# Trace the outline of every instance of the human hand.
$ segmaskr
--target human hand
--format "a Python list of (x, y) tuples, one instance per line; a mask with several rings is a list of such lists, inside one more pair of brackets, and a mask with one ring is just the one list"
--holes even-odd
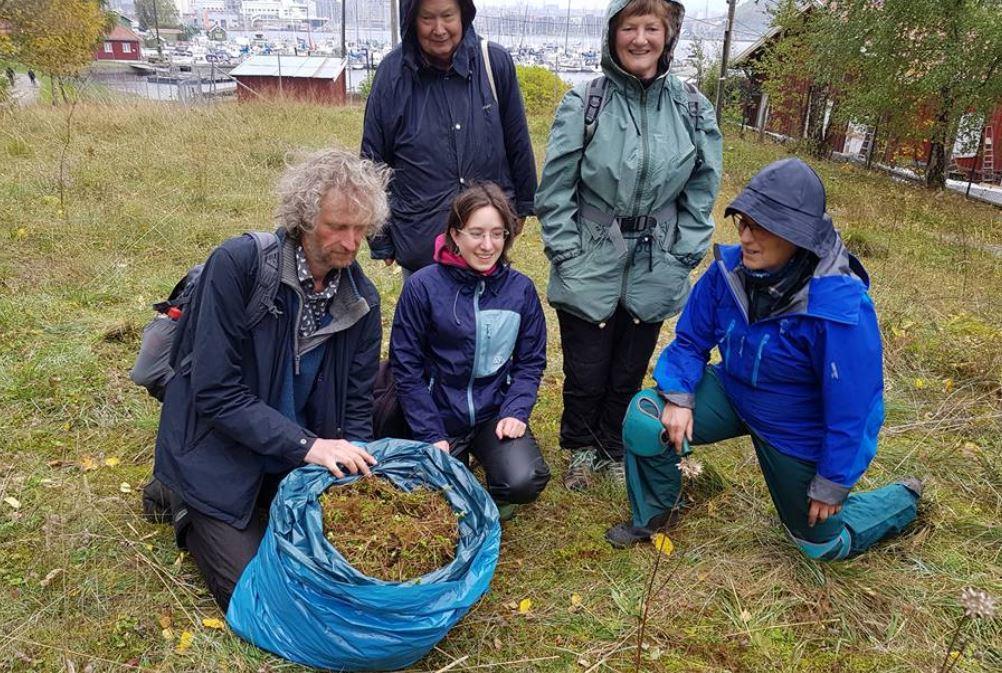
[(392, 266), (395, 262), (395, 258), (388, 258), (383, 260), (384, 266), (388, 267)]
[(342, 466), (349, 474), (356, 474), (361, 473), (367, 477), (371, 474), (369, 467), (377, 464), (376, 459), (366, 451), (347, 441), (339, 439), (335, 440), (317, 438), (304, 458), (305, 462), (326, 467), (335, 477), (340, 478), (345, 476)]
[(661, 418), (661, 422), (665, 429), (668, 437), (669, 443), (673, 445), (677, 454), (682, 455), (684, 440), (692, 441), (693, 433), (693, 413), (691, 409), (666, 402)]
[(818, 522), (824, 522), (830, 517), (838, 513), (842, 508), (842, 504), (833, 505), (819, 501), (814, 499), (810, 499), (808, 517), (808, 526), (812, 527)]
[(448, 454), (450, 450), (450, 446), (448, 440), (441, 440), (432, 444), (432, 445)]
[(499, 421), (496, 427), (496, 435), (498, 439), (513, 438), (519, 438), (524, 435), (527, 427), (525, 423), (513, 417), (507, 417)]

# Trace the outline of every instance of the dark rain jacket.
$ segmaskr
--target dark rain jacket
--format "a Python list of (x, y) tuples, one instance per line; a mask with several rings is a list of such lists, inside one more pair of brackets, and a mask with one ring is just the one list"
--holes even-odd
[(430, 442), (462, 436), (481, 423), (496, 418), (513, 417), (527, 423), (536, 400), (541, 377), (546, 365), (546, 324), (535, 287), (529, 278), (504, 264), (489, 276), (439, 263), (416, 272), (405, 284), (395, 312), (390, 343), (390, 359), (399, 400), (415, 439)]
[(385, 57), (378, 68), (366, 107), (361, 154), (395, 169), (390, 188), (392, 217), (382, 234), (369, 240), (373, 259), (393, 259), (412, 272), (432, 263), (434, 240), (444, 229), (452, 199), (467, 185), (477, 181), (495, 181), (505, 192), (520, 217), (531, 215), (537, 182), (535, 162), (513, 59), (502, 46), (489, 42), (490, 61), (499, 100), (492, 93), (482, 57), (480, 39), (472, 25), (477, 10), (471, 0), (460, 0), (465, 31), (448, 73), (430, 66), (422, 54), (413, 28), (419, 0), (401, 0), (402, 44)]
[(381, 325), (378, 293), (356, 262), (344, 272), (331, 307), (332, 322), (325, 328), (333, 331), (305, 411), (308, 427), (302, 427), (279, 412), (283, 384), (296, 359), (298, 318), (303, 295), (296, 280), (292, 242), (280, 232), (282, 280), (274, 299), (274, 310), (251, 329), (246, 322), (246, 306), (255, 283), (259, 255), (254, 240), (245, 236), (229, 239), (214, 251), (207, 261), (194, 298), (180, 324), (176, 374), (167, 385), (156, 444), (155, 475), (192, 508), (241, 529), (248, 523), (265, 473), (285, 472), (300, 465), (316, 437), (369, 442), (372, 434), (372, 390), (381, 346)]

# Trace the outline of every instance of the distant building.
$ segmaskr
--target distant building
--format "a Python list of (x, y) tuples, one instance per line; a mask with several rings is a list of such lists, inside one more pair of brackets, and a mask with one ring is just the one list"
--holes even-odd
[(272, 99), (280, 97), (330, 105), (345, 105), (347, 97), (345, 60), (337, 58), (317, 56), (295, 56), (255, 55), (247, 59), (230, 72), (230, 76), (237, 80), (238, 100)]
[(227, 38), (226, 30), (218, 24), (214, 24), (206, 33), (208, 39), (214, 41), (225, 42)]
[(128, 27), (118, 24), (112, 30), (103, 40), (95, 54), (95, 60), (121, 60), (136, 61), (141, 60), (140, 39), (138, 35)]

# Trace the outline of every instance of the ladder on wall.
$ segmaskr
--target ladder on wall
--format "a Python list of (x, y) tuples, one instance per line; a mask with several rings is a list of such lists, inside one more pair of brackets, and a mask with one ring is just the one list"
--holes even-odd
[(991, 124), (985, 126), (985, 135), (983, 140), (982, 161), (982, 182), (994, 182), (995, 174), (993, 128)]

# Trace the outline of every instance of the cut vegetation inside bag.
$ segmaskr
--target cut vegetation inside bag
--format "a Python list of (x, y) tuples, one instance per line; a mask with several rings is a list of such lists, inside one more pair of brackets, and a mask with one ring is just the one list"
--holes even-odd
[(404, 440), (380, 440), (365, 447), (379, 462), (372, 470), (374, 477), (335, 479), (326, 469), (314, 466), (300, 468), (284, 479), (271, 506), (268, 527), (257, 554), (240, 578), (226, 613), (233, 631), (253, 644), (296, 662), (320, 668), (348, 671), (392, 670), (409, 666), (427, 654), (486, 592), (498, 561), (500, 530), (497, 507), (466, 466), (431, 445)]

